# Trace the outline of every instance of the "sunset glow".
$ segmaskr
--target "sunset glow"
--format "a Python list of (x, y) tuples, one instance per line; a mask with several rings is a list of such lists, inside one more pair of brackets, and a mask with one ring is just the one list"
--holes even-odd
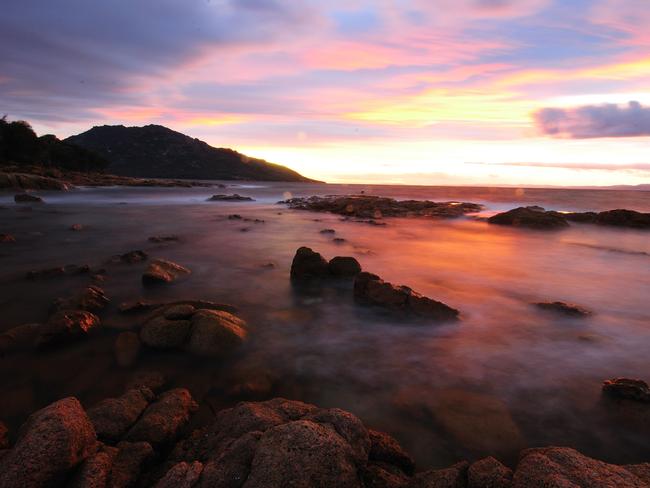
[(501, 1), (487, 0), (290, 2), (283, 0), (120, 1), (103, 4), (70, 0), (55, 3), (9, 0), (0, 19), (0, 111), (13, 119), (23, 118), (32, 122), (36, 131), (65, 137), (102, 124), (161, 124), (220, 147), (227, 147), (288, 166), (312, 178), (335, 182), (369, 181), (423, 184), (590, 185), (642, 184), (650, 182), (650, 46), (648, 5), (644, 0), (533, 0)]

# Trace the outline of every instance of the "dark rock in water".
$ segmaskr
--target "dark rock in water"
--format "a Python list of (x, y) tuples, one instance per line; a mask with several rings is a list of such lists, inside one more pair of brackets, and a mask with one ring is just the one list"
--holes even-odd
[(241, 215), (237, 214), (230, 214), (232, 215), (228, 215), (228, 219), (231, 220), (243, 220), (243, 217)]
[(395, 439), (389, 435), (385, 433), (369, 429), (368, 431), (371, 444), (369, 455), (369, 461), (387, 463), (397, 467), (407, 475), (412, 476), (415, 469), (415, 464), (412, 458), (406, 453)]
[(510, 488), (512, 481), (513, 472), (493, 457), (488, 457), (470, 464), (468, 471), (468, 488)]
[(120, 303), (118, 306), (119, 313), (128, 314), (132, 314), (139, 313), (151, 310), (161, 305), (158, 303), (141, 300), (137, 301)]
[(573, 317), (584, 317), (588, 316), (592, 314), (592, 312), (584, 308), (574, 304), (558, 301), (553, 302), (543, 302), (535, 303), (534, 305), (543, 310), (554, 312), (565, 315)]
[(14, 197), (14, 201), (17, 203), (43, 203), (43, 199), (37, 196), (25, 193), (21, 193), (23, 194), (16, 194)]
[(7, 427), (4, 423), (0, 421), (0, 450), (7, 449), (10, 447), (8, 433), (9, 432)]
[(293, 258), (290, 275), (292, 280), (300, 280), (325, 277), (329, 275), (329, 271), (328, 262), (318, 253), (307, 247), (300, 247)]
[(11, 243), (16, 242), (16, 240), (14, 236), (10, 234), (0, 234), (0, 243)]
[(87, 287), (77, 295), (66, 299), (58, 298), (53, 304), (51, 308), (52, 312), (67, 310), (83, 310), (91, 312), (98, 312), (104, 309), (110, 301), (105, 294), (103, 289), (95, 285), (92, 285)]
[(331, 241), (334, 242), (336, 244), (342, 244), (346, 242), (346, 239), (337, 237), (338, 238), (335, 238)]
[(641, 402), (650, 403), (650, 388), (646, 382), (638, 379), (618, 378), (617, 378), (604, 381), (602, 389), (604, 393), (612, 397), (632, 400)]
[(197, 460), (191, 463), (181, 462), (173, 466), (167, 473), (155, 486), (155, 488), (191, 488), (197, 484), (203, 470), (203, 464)]
[(524, 227), (541, 230), (551, 230), (565, 228), (570, 226), (563, 214), (552, 211), (546, 211), (540, 207), (520, 207), (493, 216), (487, 219), (488, 223), (493, 224), (520, 227)]
[(115, 348), (114, 346), (116, 360), (117, 364), (122, 367), (130, 367), (136, 362), (140, 349), (141, 343), (137, 333), (130, 332), (123, 332), (119, 334), (115, 342)]
[(153, 459), (155, 454), (153, 449), (149, 442), (120, 442), (117, 446), (117, 453), (114, 459), (107, 485), (109, 487), (128, 487), (135, 486), (143, 468), (149, 460)]
[(105, 399), (86, 411), (91, 421), (98, 437), (103, 440), (114, 441), (120, 440), (124, 435), (136, 422), (142, 413), (154, 398), (152, 391), (146, 388), (128, 390), (122, 397)]
[(51, 316), (46, 324), (39, 329), (39, 334), (36, 340), (36, 346), (43, 348), (63, 344), (87, 335), (92, 330), (100, 326), (100, 321), (98, 317), (90, 312), (79, 310), (68, 310), (58, 312)]
[(650, 213), (642, 213), (630, 210), (622, 209), (599, 212), (596, 218), (596, 223), (600, 225), (646, 229), (650, 229)]
[(606, 463), (589, 458), (570, 448), (562, 447), (549, 447), (529, 449), (522, 451), (513, 479), (512, 488), (551, 487), (579, 487), (602, 488), (644, 488), (648, 485), (641, 479), (623, 467)]
[(376, 219), (384, 217), (417, 217), (440, 218), (456, 218), (468, 213), (481, 211), (482, 206), (477, 204), (461, 202), (440, 202), (409, 200), (400, 201), (390, 198), (374, 196), (360, 195), (345, 196), (332, 195), (323, 197), (315, 196), (304, 198), (294, 198), (280, 202), (287, 205), (292, 209), (306, 210), (333, 213), (361, 219), (370, 219), (368, 223), (374, 223)]
[(29, 271), (26, 275), (27, 279), (32, 280), (50, 279), (52, 278), (66, 276), (73, 276), (90, 272), (90, 266), (86, 265), (67, 265), (58, 267)]
[(42, 324), (24, 324), (13, 328), (0, 334), (0, 355), (12, 352), (17, 352), (30, 349), (34, 347), (38, 336), (42, 327)]
[(131, 264), (144, 261), (148, 259), (148, 254), (141, 250), (135, 250), (126, 253), (119, 256), (119, 261), (126, 263)]
[(148, 238), (148, 241), (156, 243), (169, 242), (175, 242), (180, 240), (179, 236), (173, 235), (168, 235), (164, 236), (153, 236)]
[(162, 446), (174, 441), (178, 433), (188, 422), (191, 415), (198, 407), (188, 390), (180, 387), (161, 394), (156, 401), (148, 406), (135, 425), (129, 430), (124, 439), (131, 442), (147, 442), (154, 446)]
[(147, 285), (165, 283), (170, 283), (178, 279), (191, 273), (189, 269), (170, 261), (160, 259), (156, 259), (150, 263), (142, 278), (143, 284)]
[(435, 470), (431, 470), (419, 473), (414, 477), (412, 482), (408, 488), (463, 488), (467, 486), (467, 473), (469, 466), (467, 460), (456, 464), (448, 468)]
[(329, 271), (332, 276), (340, 278), (350, 278), (359, 274), (362, 270), (361, 266), (355, 258), (351, 257), (346, 257), (338, 256), (331, 259), (328, 264)]
[(354, 296), (356, 301), (362, 304), (379, 306), (403, 313), (411, 314), (438, 321), (454, 320), (458, 318), (459, 312), (443, 303), (424, 296), (405, 286), (396, 286), (383, 280), (376, 275), (366, 272), (362, 272), (356, 276), (354, 284)]
[(333, 229), (327, 228), (328, 229), (324, 229), (320, 230), (320, 233), (323, 234), (333, 234), (337, 232)]
[(209, 198), (208, 201), (254, 201), (254, 199), (250, 197), (244, 196), (237, 194), (228, 195), (222, 194), (217, 194)]
[(97, 447), (96, 436), (91, 422), (76, 398), (69, 397), (55, 402), (31, 415), (21, 429), (19, 437), (14, 447), (0, 459), (0, 485), (4, 488), (14, 488), (57, 486), (63, 483), (69, 471), (91, 455)]
[(598, 213), (594, 212), (571, 212), (563, 214), (565, 219), (572, 222), (585, 223), (595, 223), (598, 215)]
[(186, 347), (188, 351), (198, 355), (218, 357), (224, 356), (232, 352), (247, 340), (247, 325), (243, 320), (225, 311), (209, 310), (199, 310), (191, 317), (191, 332)]

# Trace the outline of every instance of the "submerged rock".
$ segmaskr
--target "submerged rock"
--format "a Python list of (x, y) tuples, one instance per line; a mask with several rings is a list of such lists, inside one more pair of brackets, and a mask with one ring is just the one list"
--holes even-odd
[(148, 238), (148, 241), (156, 243), (171, 242), (176, 242), (180, 240), (179, 236), (175, 235), (163, 235), (159, 236), (152, 236)]
[(43, 326), (40, 324), (22, 324), (24, 325), (17, 326), (1, 334), (0, 335), (0, 354), (15, 352), (31, 349), (35, 346), (37, 338)]
[(150, 263), (142, 278), (143, 284), (147, 285), (165, 283), (170, 283), (177, 280), (181, 277), (189, 275), (191, 271), (184, 267), (170, 261), (160, 259), (156, 259)]
[(606, 463), (589, 458), (570, 448), (562, 447), (541, 448), (527, 449), (522, 452), (513, 479), (512, 488), (551, 487), (579, 487), (602, 488), (647, 488), (647, 484), (640, 478), (623, 467)]
[(76, 310), (67, 310), (58, 312), (51, 316), (47, 323), (42, 326), (39, 330), (39, 334), (36, 340), (36, 345), (41, 348), (48, 347), (60, 344), (86, 336), (90, 331), (100, 326), (100, 320), (96, 315), (88, 311)]
[(90, 266), (86, 265), (67, 265), (56, 267), (30, 271), (26, 274), (26, 278), (30, 280), (37, 280), (55, 278), (55, 277), (70, 276), (85, 274), (90, 271)]
[(458, 318), (459, 311), (450, 307), (443, 303), (424, 296), (405, 286), (397, 286), (384, 281), (376, 275), (366, 272), (362, 272), (355, 277), (354, 288), (354, 296), (356, 301), (362, 304), (379, 306), (404, 313), (411, 314), (439, 321), (454, 320)]
[(14, 197), (14, 201), (17, 203), (44, 203), (43, 199), (37, 196), (26, 193), (22, 193), (20, 194), (16, 194)]
[(559, 301), (553, 302), (540, 302), (533, 304), (543, 310), (549, 311), (569, 316), (576, 317), (586, 317), (592, 314), (592, 312), (578, 305), (573, 304)]
[(91, 422), (76, 398), (69, 397), (55, 402), (31, 415), (21, 429), (19, 437), (14, 447), (0, 459), (0, 485), (4, 488), (16, 488), (54, 486), (63, 482), (68, 472), (92, 454), (97, 448), (96, 436)]
[(91, 285), (75, 296), (65, 299), (60, 298), (55, 301), (51, 307), (52, 311), (73, 310), (80, 310), (92, 312), (98, 312), (104, 309), (110, 301), (105, 294), (103, 289), (95, 285)]
[(208, 201), (254, 201), (254, 199), (250, 197), (244, 196), (237, 194), (228, 195), (222, 194), (217, 194), (209, 198)]
[(141, 250), (135, 250), (123, 254), (119, 256), (118, 261), (125, 263), (130, 264), (136, 263), (144, 261), (148, 259), (148, 254)]
[(603, 381), (602, 392), (612, 397), (632, 400), (641, 402), (650, 403), (650, 388), (646, 382), (640, 379), (618, 378)]
[(503, 225), (518, 227), (524, 227), (541, 230), (552, 230), (565, 228), (569, 226), (567, 219), (560, 213), (552, 211), (547, 211), (540, 207), (519, 207), (493, 216), (487, 219), (488, 223), (492, 224)]

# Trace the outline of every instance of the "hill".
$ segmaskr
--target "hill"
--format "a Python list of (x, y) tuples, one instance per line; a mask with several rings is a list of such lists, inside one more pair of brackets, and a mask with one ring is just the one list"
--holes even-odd
[(160, 125), (149, 125), (142, 127), (109, 126), (105, 125), (95, 127), (83, 133), (69, 137), (65, 141), (93, 151), (110, 162), (106, 170), (112, 174), (135, 177), (158, 178), (244, 180), (277, 181), (313, 181), (296, 172), (278, 164), (273, 164), (260, 159), (251, 158), (231, 149), (213, 147), (198, 139), (193, 138)]

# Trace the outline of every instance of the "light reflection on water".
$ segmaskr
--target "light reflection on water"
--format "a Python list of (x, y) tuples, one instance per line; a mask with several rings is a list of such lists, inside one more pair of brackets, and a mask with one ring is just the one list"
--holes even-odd
[[(234, 376), (266, 377), (274, 385), (269, 393), (351, 410), (371, 426), (393, 433), (423, 466), (444, 466), (458, 459), (492, 454), (512, 463), (520, 446), (570, 444), (592, 455), (620, 463), (647, 460), (648, 412), (601, 401), (600, 381), (613, 376), (650, 377), (650, 316), (649, 233), (582, 225), (551, 233), (497, 227), (475, 220), (435, 221), (391, 218), (385, 228), (340, 221), (339, 216), (287, 210), (275, 204), (287, 190), (296, 196), (360, 191), (397, 197), (472, 201), (487, 204), (486, 213), (526, 203), (564, 210), (599, 210), (621, 207), (650, 211), (650, 197), (642, 192), (593, 192), (533, 190), (449, 189), (268, 184), (258, 188), (126, 189), (91, 189), (63, 194), (45, 194), (47, 205), (20, 212), (12, 203), (0, 212), (1, 231), (15, 234), (18, 243), (0, 248), (0, 299), (4, 316), (1, 328), (44, 319), (50, 300), (83, 286), (82, 278), (34, 284), (21, 279), (26, 270), (68, 263), (100, 265), (112, 255), (143, 248), (152, 256), (170, 259), (193, 269), (189, 280), (163, 289), (142, 290), (139, 279), (143, 266), (111, 266), (104, 288), (114, 304), (142, 296), (151, 299), (201, 298), (236, 304), (253, 329), (249, 346), (225, 363), (168, 353), (146, 353), (135, 367), (162, 369), (175, 385), (190, 387), (196, 397), (221, 407), (239, 399), (227, 394)], [(69, 393), (77, 395), (87, 404), (120, 391), (129, 372), (117, 368), (112, 360), (113, 327), (126, 327), (134, 322), (109, 311), (104, 318), (107, 328), (102, 335), (51, 354), (3, 359), (0, 386), (14, 399), (0, 401), (0, 417), (18, 423), (30, 410)], [(287, 274), (295, 250), (305, 244), (327, 256), (354, 255), (365, 268), (395, 283), (404, 284), (461, 310), (463, 320), (457, 324), (415, 325), (354, 306), (349, 283), (306, 291), (292, 289)], [(572, 301), (595, 311), (593, 317), (577, 321), (539, 312), (529, 303), (544, 300)], [(254, 196), (255, 203), (204, 202), (210, 194), (226, 192)], [(146, 238), (158, 234), (179, 234), (181, 243), (151, 245)], [(330, 227), (347, 242), (338, 245), (318, 231)], [(227, 220), (230, 213), (266, 220), (263, 224)], [(81, 233), (67, 230), (75, 222), (87, 226)]]

